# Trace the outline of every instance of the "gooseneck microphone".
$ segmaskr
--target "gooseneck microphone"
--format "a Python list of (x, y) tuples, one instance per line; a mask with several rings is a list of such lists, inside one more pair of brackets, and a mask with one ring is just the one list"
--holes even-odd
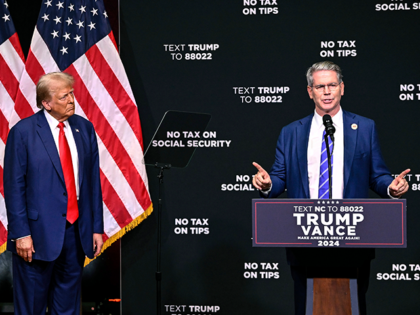
[(326, 135), (330, 136), (330, 137), (333, 143), (334, 141), (334, 135), (335, 131), (336, 131), (334, 126), (333, 125), (332, 119), (330, 115), (327, 114), (323, 116), (323, 123), (325, 127)]

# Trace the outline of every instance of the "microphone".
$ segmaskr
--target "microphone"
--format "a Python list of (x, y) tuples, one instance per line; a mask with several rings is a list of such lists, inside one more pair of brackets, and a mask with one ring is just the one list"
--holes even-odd
[(327, 114), (323, 116), (323, 123), (325, 127), (326, 135), (329, 135), (332, 141), (334, 142), (334, 136), (335, 130), (336, 132), (334, 125), (333, 127), (332, 119), (330, 115)]

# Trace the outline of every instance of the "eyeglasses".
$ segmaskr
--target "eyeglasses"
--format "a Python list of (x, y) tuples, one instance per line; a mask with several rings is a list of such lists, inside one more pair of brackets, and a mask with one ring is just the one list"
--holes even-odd
[(340, 84), (336, 83), (331, 83), (327, 85), (321, 85), (311, 86), (311, 88), (313, 88), (318, 92), (325, 92), (325, 88), (328, 87), (329, 91), (333, 92), (338, 88)]

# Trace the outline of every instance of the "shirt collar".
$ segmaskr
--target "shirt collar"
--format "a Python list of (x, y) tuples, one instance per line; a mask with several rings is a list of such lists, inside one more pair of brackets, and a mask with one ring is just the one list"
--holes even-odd
[[(44, 109), (44, 114), (46, 118), (51, 130), (53, 130), (58, 127), (59, 121), (57, 120)], [(70, 127), (69, 126), (68, 120), (66, 120), (63, 122), (66, 128)]]
[[(340, 108), (336, 115), (332, 117), (333, 125), (336, 127), (341, 127), (343, 124), (343, 114), (341, 106), (340, 107)], [(313, 124), (315, 124), (315, 127), (319, 129), (323, 128), (323, 121), (322, 116), (319, 115), (315, 109), (314, 113)]]

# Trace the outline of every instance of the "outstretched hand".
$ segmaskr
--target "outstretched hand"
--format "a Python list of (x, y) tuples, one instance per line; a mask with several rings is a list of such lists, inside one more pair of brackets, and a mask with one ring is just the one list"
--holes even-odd
[(408, 169), (407, 169), (404, 171), (393, 180), (389, 187), (389, 193), (394, 197), (398, 198), (408, 191), (409, 186), (405, 178), (404, 177), (412, 170)]
[(270, 176), (258, 163), (254, 162), (253, 161), (253, 165), (257, 168), (258, 172), (257, 173), (253, 178), (252, 182), (255, 188), (259, 190), (263, 190), (264, 191), (270, 189), (272, 184)]

